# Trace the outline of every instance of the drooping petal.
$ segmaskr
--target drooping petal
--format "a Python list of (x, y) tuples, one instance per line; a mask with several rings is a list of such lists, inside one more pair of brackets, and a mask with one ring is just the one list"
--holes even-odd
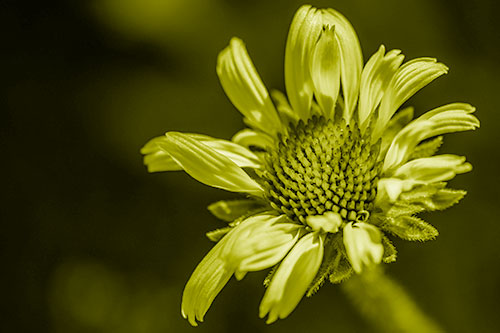
[(347, 256), (355, 272), (360, 274), (365, 266), (370, 266), (374, 264), (379, 264), (383, 258), (384, 250), (382, 243), (381, 231), (376, 227), (368, 223), (360, 222), (353, 224), (353, 222), (349, 222), (344, 228), (343, 235), (343, 240), (346, 250)]
[(235, 192), (243, 192), (261, 196), (263, 190), (259, 184), (254, 180), (237, 165), (228, 158), (207, 145), (196, 140), (185, 134), (174, 132), (170, 132), (165, 135), (167, 140), (163, 142), (158, 143), (159, 147), (167, 152), (177, 164), (195, 179), (207, 185)]
[(341, 14), (333, 9), (328, 8), (323, 11), (323, 24), (335, 27), (335, 35), (341, 59), (341, 77), (343, 96), (345, 105), (344, 112), (344, 120), (349, 121), (356, 106), (363, 63), (362, 53), (358, 38), (356, 33), (349, 21)]
[(335, 27), (324, 26), (318, 42), (314, 48), (311, 63), (311, 75), (314, 86), (314, 92), (317, 101), (324, 115), (329, 118), (332, 119), (340, 87), (340, 68), (341, 62), (339, 48), (335, 39)]
[[(216, 139), (206, 135), (186, 133), (184, 134), (210, 147), (219, 153), (225, 156), (241, 168), (249, 167), (250, 168), (260, 168), (262, 164), (259, 157), (243, 146), (237, 144), (223, 139)], [(183, 170), (173, 159), (170, 154), (159, 146), (160, 143), (164, 143), (168, 140), (166, 136), (161, 136), (152, 139), (141, 149), (141, 153), (144, 154), (144, 163), (148, 168), (149, 172), (172, 171)]]
[(233, 104), (245, 117), (245, 121), (255, 128), (259, 129), (269, 134), (274, 135), (281, 130), (281, 121), (272, 102), (268, 92), (257, 73), (253, 64), (250, 59), (244, 44), (239, 38), (232, 38), (228, 47), (223, 50), (219, 55), (217, 63), (217, 73), (224, 90)]
[(254, 146), (252, 147), (257, 147), (265, 150), (274, 146), (274, 139), (270, 136), (264, 133), (256, 131), (249, 129), (243, 129), (235, 134), (231, 140), (235, 143), (248, 148)]
[(408, 162), (395, 170), (393, 177), (404, 179), (412, 179), (419, 182), (428, 183), (446, 181), (452, 179), (457, 174), (468, 172), (473, 169), (470, 163), (465, 162), (466, 157), (449, 154), (447, 154), (429, 157), (416, 159)]
[(217, 243), (198, 265), (192, 274), (185, 287), (182, 298), (181, 312), (183, 317), (187, 319), (192, 326), (197, 326), (197, 321), (203, 321), (204, 316), (213, 301), (217, 295), (229, 280), (234, 272), (234, 268), (232, 267), (221, 258), (221, 251), (229, 239), (229, 235), (226, 235), (221, 241)]
[(263, 318), (268, 314), (267, 324), (271, 323), (275, 321), (279, 318), (285, 318), (293, 311), (302, 298), (317, 272), (321, 263), (323, 256), (323, 236), (317, 232), (312, 232), (301, 238), (281, 263), (274, 275), (260, 305), (260, 317)]
[(321, 17), (321, 13), (318, 9), (314, 8), (309, 5), (304, 5), (298, 9), (292, 21), (288, 35), (285, 51), (285, 81), (286, 91), (293, 109), (300, 119), (305, 121), (309, 118), (313, 93), (313, 85), (310, 73), (310, 59), (313, 48), (317, 40), (323, 26)]
[(359, 109), (359, 122), (363, 131), (367, 125), (366, 121), (372, 113), (378, 106), (383, 95), (395, 73), (401, 64), (404, 58), (404, 56), (400, 54), (401, 50), (392, 50), (385, 54), (385, 49), (384, 45), (381, 45), (378, 51), (369, 59), (364, 68), (361, 77), (358, 111)]
[(283, 258), (297, 241), (303, 229), (300, 225), (288, 222), (285, 216), (279, 216), (264, 214), (258, 214), (250, 217), (244, 220), (236, 229), (234, 234), (231, 238), (231, 242), (224, 248), (222, 256), (235, 267), (237, 272), (240, 274), (252, 271), (262, 270), (273, 266), (283, 259)]
[(246, 272), (268, 268), (279, 262), (296, 242), (302, 231), (302, 227), (296, 224), (286, 222), (283, 216), (279, 216), (263, 213), (249, 217), (228, 232), (211, 250), (198, 265), (192, 274), (184, 290), (181, 309), (183, 317), (188, 319), (192, 326), (197, 326), (197, 321), (201, 321), (215, 298), (234, 273), (238, 279), (242, 279)]
[(470, 105), (463, 103), (453, 103), (435, 109), (426, 113), (410, 123), (396, 135), (386, 155), (382, 171), (386, 172), (404, 163), (411, 154), (414, 149), (421, 141), (431, 137), (447, 133), (460, 131), (473, 130), (479, 127), (479, 120), (472, 114), (476, 109)]
[(438, 63), (436, 59), (432, 58), (418, 58), (407, 62), (398, 69), (391, 81), (381, 101), (378, 118), (373, 134), (373, 138), (376, 139), (381, 136), (388, 122), (392, 116), (402, 104), (422, 88), (438, 77), (446, 73), (448, 69), (444, 64)]

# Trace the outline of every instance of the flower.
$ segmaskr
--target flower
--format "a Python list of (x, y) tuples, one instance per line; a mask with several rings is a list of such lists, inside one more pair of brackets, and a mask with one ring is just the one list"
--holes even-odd
[(364, 67), (361, 50), (356, 34), (347, 19), (333, 9), (317, 9), (307, 5), (298, 10), (292, 22), (285, 50), (285, 83), (287, 96), (279, 91), (269, 93), (259, 77), (242, 41), (234, 37), (218, 57), (217, 71), (222, 87), (249, 127), (240, 131), (229, 141), (196, 134), (169, 132), (148, 142), (141, 151), (149, 172), (183, 170), (203, 184), (246, 195), (243, 199), (216, 202), (208, 207), (215, 216), (229, 223), (226, 227), (207, 233), (209, 238), (217, 243), (196, 268), (187, 283), (182, 297), (182, 314), (194, 326), (201, 321), (216, 296), (233, 275), (239, 280), (248, 272), (273, 268), (265, 282), (267, 288), (260, 306), (260, 317), (267, 317), (268, 323), (287, 317), (295, 308), (305, 294), (312, 295), (327, 280), (338, 283), (381, 262), (393, 262), (396, 258), (396, 251), (387, 234), (414, 241), (433, 240), (438, 234), (436, 229), (416, 216), (420, 212), (448, 208), (460, 200), (466, 192), (447, 188), (445, 182), (472, 169), (463, 156), (435, 154), (442, 142), (442, 134), (476, 129), (480, 125), (470, 104), (453, 103), (428, 111), (413, 121), (413, 108), (400, 109), (401, 105), (420, 89), (449, 70), (446, 66), (432, 58), (419, 58), (403, 63), (404, 57), (399, 50), (386, 51), (383, 45), (369, 58)]

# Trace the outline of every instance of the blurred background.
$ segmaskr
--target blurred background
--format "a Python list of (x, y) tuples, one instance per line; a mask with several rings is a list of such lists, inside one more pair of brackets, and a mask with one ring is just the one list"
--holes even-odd
[[(237, 196), (205, 186), (180, 173), (147, 174), (138, 150), (149, 139), (170, 130), (197, 132), (228, 139), (243, 126), (240, 115), (226, 98), (215, 74), (216, 57), (233, 35), (242, 38), (267, 87), (283, 89), (283, 66), (284, 48), (289, 24), (301, 1), (159, 0), (91, 0), (40, 2), (1, 1), (0, 20), (3, 24), (1, 62), (2, 91), (1, 136), (3, 156), (1, 252), (3, 286), (0, 331), (5, 332), (296, 332), (306, 331), (365, 332), (371, 331), (337, 286), (326, 284), (316, 296), (302, 301), (291, 317), (267, 327), (258, 317), (258, 306), (265, 289), (261, 285), (266, 273), (251, 273), (241, 282), (231, 281), (215, 301), (201, 327), (193, 328), (179, 315), (182, 288), (196, 265), (212, 246), (203, 233), (224, 225), (209, 214), (205, 207), (213, 201)], [(500, 133), (498, 111), (500, 43), (500, 3), (493, 0), (433, 0), (385, 1), (333, 0), (311, 2), (316, 6), (337, 8), (351, 21), (359, 36), (365, 60), (383, 43), (389, 49), (400, 48), (408, 59), (423, 56), (436, 57), (450, 67), (450, 73), (429, 85), (410, 100), (418, 115), (436, 106), (456, 101), (469, 102), (477, 107), (482, 126), (477, 132), (448, 135), (440, 152), (466, 155), (475, 168), (473, 172), (457, 177), (450, 186), (469, 191), (464, 201), (449, 210), (423, 216), (441, 230), (439, 239), (425, 244), (396, 241), (399, 252), (398, 262), (389, 265), (386, 271), (406, 288), (419, 305), (449, 332), (493, 332), (499, 330), (500, 263), (499, 174), (498, 170)]]

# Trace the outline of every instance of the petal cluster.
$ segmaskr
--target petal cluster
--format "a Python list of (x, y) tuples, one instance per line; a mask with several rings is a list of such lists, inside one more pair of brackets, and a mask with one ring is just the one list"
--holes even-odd
[[(259, 214), (246, 218), (225, 235), (212, 249), (193, 272), (184, 290), (182, 302), (182, 314), (192, 325), (196, 326), (198, 321), (203, 321), (204, 316), (215, 297), (234, 274), (237, 279), (242, 279), (247, 272), (262, 270), (274, 266), (284, 258), (293, 246), (292, 254), (304, 251), (299, 248), (294, 247), (303, 231), (301, 226), (284, 221), (282, 217), (266, 214)], [(302, 238), (299, 244), (303, 243)]]

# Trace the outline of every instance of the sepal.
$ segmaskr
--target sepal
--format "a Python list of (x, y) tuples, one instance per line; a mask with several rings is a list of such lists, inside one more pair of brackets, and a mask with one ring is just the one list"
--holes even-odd
[(446, 182), (436, 182), (438, 183), (433, 183), (426, 185), (416, 187), (409, 191), (402, 193), (398, 199), (398, 202), (411, 203), (417, 202), (425, 198), (433, 195), (437, 192), (442, 189), (446, 186)]
[(389, 232), (405, 240), (412, 241), (421, 241), (421, 242), (435, 239), (439, 234), (436, 228), (421, 219), (417, 217), (411, 216), (403, 216), (396, 218), (388, 218), (382, 223), (380, 227), (384, 230)]
[(221, 228), (210, 231), (206, 233), (207, 238), (212, 241), (215, 242), (217, 242), (222, 239), (222, 237), (228, 233), (232, 228), (233, 227), (223, 227), (225, 228)]
[(402, 193), (399, 197), (397, 203), (387, 212), (394, 217), (393, 213), (403, 209), (414, 210), (414, 212), (405, 215), (411, 215), (425, 210), (429, 211), (444, 210), (456, 204), (466, 195), (466, 191), (445, 188), (446, 183), (442, 182), (431, 184), (424, 186), (420, 186), (410, 191)]
[(338, 254), (338, 263), (332, 273), (330, 274), (329, 279), (331, 283), (335, 284), (339, 284), (345, 281), (351, 277), (354, 272), (354, 271), (349, 261), (344, 252)]
[(429, 197), (425, 197), (420, 200), (416, 203), (426, 210), (431, 211), (444, 210), (456, 204), (466, 195), (466, 191), (462, 190), (446, 189), (441, 189)]
[(404, 202), (399, 200), (393, 205), (391, 207), (386, 213), (386, 216), (394, 218), (399, 217), (404, 215), (408, 216), (409, 215), (414, 215), (422, 212), (426, 209), (422, 207), (422, 206)]
[(338, 259), (340, 251), (339, 246), (339, 235), (329, 235), (326, 239), (324, 245), (324, 249), (323, 260), (321, 264), (317, 274), (306, 292), (306, 296), (310, 297), (316, 293), (324, 283), (335, 268), (338, 264)]
[(384, 235), (382, 235), (382, 244), (384, 248), (384, 255), (382, 261), (385, 263), (391, 263), (396, 261), (397, 257), (397, 252), (396, 247), (395, 247), (390, 239)]
[(435, 154), (443, 143), (443, 136), (439, 136), (435, 138), (425, 142), (418, 145), (410, 156), (409, 159), (410, 160), (427, 157), (429, 157)]

